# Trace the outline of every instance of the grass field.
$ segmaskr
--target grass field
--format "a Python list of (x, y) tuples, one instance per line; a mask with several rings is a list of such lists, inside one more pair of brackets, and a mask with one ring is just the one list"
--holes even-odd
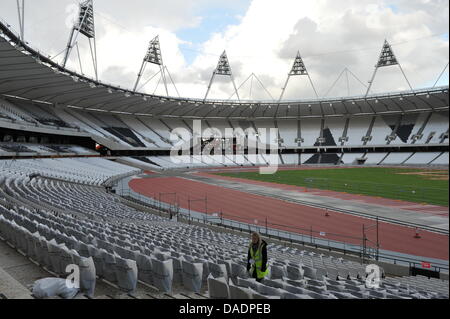
[(344, 168), (340, 169), (298, 170), (289, 170), (279, 171), (273, 175), (262, 175), (257, 172), (221, 173), (219, 175), (283, 184), (301, 186), (312, 188), (337, 191), (349, 193), (358, 194), (423, 203), (448, 206), (448, 170), (402, 169), (404, 168)]

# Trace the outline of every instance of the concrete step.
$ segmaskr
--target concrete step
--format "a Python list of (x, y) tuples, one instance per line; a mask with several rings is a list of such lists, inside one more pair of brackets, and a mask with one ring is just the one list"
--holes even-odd
[(0, 268), (0, 291), (3, 296), (7, 299), (33, 299), (30, 291), (18, 281), (10, 275), (2, 268)]

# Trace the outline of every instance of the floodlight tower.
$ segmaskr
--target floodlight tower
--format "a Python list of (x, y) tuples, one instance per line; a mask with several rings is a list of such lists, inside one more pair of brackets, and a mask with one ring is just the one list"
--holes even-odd
[[(94, 17), (93, 0), (87, 0), (80, 3), (80, 9), (79, 13), (78, 20), (73, 27), (71, 33), (68, 43), (65, 56), (63, 62), (63, 67), (65, 67), (67, 63), (69, 57), (74, 46), (78, 44), (77, 41), (79, 35), (82, 34), (88, 39), (95, 73), (96, 79), (98, 81), (98, 73), (97, 54), (96, 45), (95, 28)], [(91, 41), (93, 39), (93, 47)]]
[(209, 83), (207, 91), (204, 100), (205, 102), (207, 98), (214, 80), (216, 75), (230, 76), (232, 83), (234, 87), (235, 93), (238, 99), (240, 102), (240, 98), (235, 83), (230, 64), (229, 63), (226, 52), (225, 50), (220, 57), (218, 64), (216, 68), (213, 72), (213, 74)]
[(278, 102), (280, 102), (283, 98), (286, 89), (291, 76), (301, 76), (305, 75), (309, 77), (308, 78), (314, 91), (317, 98), (318, 98), (318, 94), (310, 76), (307, 70), (299, 51), (298, 50), (294, 63), (285, 83), (284, 87), (283, 87), (281, 95)]
[(410, 88), (412, 92), (414, 90), (413, 89), (400, 64), (397, 59), (393, 51), (391, 45), (387, 42), (389, 41), (385, 40), (378, 62), (375, 66), (375, 69), (371, 79), (369, 82), (369, 84), (365, 97), (367, 97), (369, 93), (375, 79), (377, 72), (379, 68), (391, 66), (398, 65)]
[(24, 15), (25, 17), (25, 0), (16, 0), (17, 4), (18, 15), (20, 32), (20, 37), (21, 41), (24, 41), (24, 36), (25, 20)]
[(150, 42), (149, 47), (145, 56), (138, 75), (133, 91), (136, 91), (142, 76), (148, 63), (158, 65), (160, 69), (161, 76), (163, 80), (167, 96), (169, 96), (167, 84), (167, 79), (165, 73), (165, 67), (163, 63), (162, 55), (159, 40), (159, 36), (157, 36)]

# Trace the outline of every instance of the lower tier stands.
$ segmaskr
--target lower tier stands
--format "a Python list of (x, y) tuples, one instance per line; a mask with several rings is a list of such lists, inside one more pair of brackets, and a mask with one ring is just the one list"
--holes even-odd
[[(150, 285), (161, 291), (171, 293), (175, 285), (180, 286), (188, 293), (206, 293), (209, 298), (294, 299), (425, 299), (448, 298), (448, 281), (426, 279), (422, 277), (400, 277), (383, 279), (377, 289), (366, 286), (366, 265), (350, 260), (274, 243), (268, 243), (270, 274), (261, 284), (249, 278), (246, 270), (248, 238), (240, 235), (215, 231), (205, 227), (186, 224), (136, 210), (124, 204), (118, 196), (108, 193), (102, 188), (89, 185), (97, 175), (98, 181), (121, 172), (131, 172), (132, 168), (102, 159), (88, 159), (81, 161), (72, 160), (48, 161), (23, 161), (22, 165), (0, 166), (0, 237), (46, 269), (63, 276), (67, 264), (77, 264), (81, 270), (81, 291), (91, 297), (95, 292), (95, 283), (100, 278), (112, 283), (128, 294), (135, 293), (138, 282)], [(45, 178), (51, 166), (61, 180), (53, 180)], [(81, 174), (77, 184), (71, 183), (75, 170)], [(29, 173), (40, 174), (34, 178), (30, 178)]]

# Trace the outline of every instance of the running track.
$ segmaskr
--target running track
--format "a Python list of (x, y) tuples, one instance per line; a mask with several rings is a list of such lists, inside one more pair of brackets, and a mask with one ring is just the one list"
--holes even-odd
[[(325, 232), (326, 236), (322, 238), (361, 245), (362, 229), (363, 224), (370, 225), (375, 221), (363, 218), (335, 212), (329, 212), (330, 217), (326, 217), (323, 210), (267, 197), (250, 194), (234, 190), (176, 177), (169, 177), (165, 178), (155, 178), (133, 179), (129, 184), (131, 189), (149, 197), (158, 199), (158, 193), (177, 193), (179, 206), (188, 209), (188, 199), (198, 199), (208, 197), (208, 212), (223, 212), (225, 218), (254, 223), (253, 220), (258, 220), (258, 225), (264, 226), (267, 216), (269, 224), (288, 225), (292, 227), (306, 229), (294, 231), (306, 235), (311, 234), (308, 230), (311, 226), (314, 231)], [(379, 227), (379, 240), (381, 249), (438, 259), (449, 260), (449, 236), (424, 231), (420, 231), (421, 239), (414, 238), (414, 229), (406, 227), (380, 222)], [(191, 210), (205, 212), (205, 202), (191, 202)], [(161, 201), (173, 204), (175, 199), (171, 196), (162, 196)], [(374, 230), (365, 233), (369, 240), (375, 241), (376, 235)], [(295, 230), (284, 226), (270, 226), (268, 227), (291, 231)], [(232, 218), (226, 215), (237, 216)], [(349, 236), (344, 239), (342, 235)]]
[(408, 210), (417, 211), (426, 214), (447, 217), (449, 217), (449, 211), (448, 207), (433, 205), (431, 205), (410, 202), (385, 198), (346, 193), (341, 192), (317, 189), (312, 189), (300, 186), (291, 185), (260, 181), (235, 177), (225, 176), (201, 172), (194, 174), (196, 175), (210, 178), (250, 184), (275, 188), (291, 191), (304, 192), (308, 192), (315, 195), (332, 197), (345, 200), (358, 201), (370, 204), (392, 207)]

